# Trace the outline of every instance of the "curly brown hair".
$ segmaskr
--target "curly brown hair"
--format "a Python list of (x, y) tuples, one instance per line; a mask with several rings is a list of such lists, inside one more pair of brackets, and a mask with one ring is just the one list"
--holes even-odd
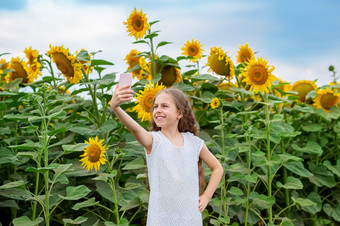
[[(190, 132), (196, 136), (198, 136), (198, 132), (197, 123), (195, 116), (188, 98), (186, 94), (181, 91), (177, 89), (172, 88), (168, 88), (158, 92), (153, 99), (153, 103), (152, 105), (151, 112), (153, 112), (153, 108), (154, 102), (158, 95), (162, 93), (166, 93), (172, 97), (178, 110), (180, 111), (183, 116), (179, 119), (178, 128), (179, 132)], [(200, 194), (202, 194), (206, 184), (205, 180), (204, 171), (202, 164), (202, 159), (199, 159), (198, 164), (199, 184), (199, 188)], [(155, 121), (151, 117), (151, 131), (159, 131), (162, 129), (156, 125)]]

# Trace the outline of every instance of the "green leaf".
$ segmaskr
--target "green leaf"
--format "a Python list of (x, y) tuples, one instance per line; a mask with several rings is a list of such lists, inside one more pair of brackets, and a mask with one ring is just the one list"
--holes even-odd
[(208, 74), (198, 74), (200, 75), (196, 75), (190, 78), (193, 80), (204, 80), (217, 81), (221, 80), (221, 79), (215, 76)]
[(183, 83), (174, 83), (173, 86), (173, 88), (178, 89), (184, 92), (188, 92), (194, 90), (194, 87), (190, 86), (192, 85), (188, 85)]
[(89, 144), (81, 143), (79, 143), (75, 145), (62, 145), (63, 150), (67, 153), (78, 152), (80, 152), (84, 150)]
[(320, 187), (325, 186), (331, 188), (337, 185), (336, 184), (333, 174), (323, 165), (319, 165), (314, 169), (313, 173), (314, 175), (310, 177), (309, 178), (310, 181), (316, 185)]
[(258, 174), (255, 172), (254, 172), (249, 176), (250, 175), (245, 175), (245, 180), (246, 180), (251, 183), (256, 183), (258, 178)]
[(287, 189), (302, 189), (303, 187), (303, 186), (302, 182), (298, 179), (291, 176), (290, 175), (287, 179), (287, 181), (284, 185), (280, 182), (278, 182), (276, 183), (277, 187), (281, 187)]
[(19, 181), (11, 182), (8, 183), (1, 186), (0, 185), (0, 189), (6, 189), (19, 187), (24, 186), (27, 182), (20, 180)]
[(98, 181), (96, 184), (96, 191), (104, 198), (112, 202), (113, 204), (114, 202), (114, 197), (113, 192), (111, 188), (108, 183), (107, 183), (103, 181)]
[(335, 208), (331, 206), (331, 205), (327, 203), (323, 207), (324, 212), (329, 216), (333, 218), (335, 220), (339, 222), (340, 222), (340, 204), (337, 204), (337, 206)]
[(78, 217), (74, 220), (67, 218), (65, 218), (63, 219), (64, 225), (70, 224), (74, 225), (75, 224), (80, 224), (87, 221), (88, 218), (81, 216)]
[(302, 129), (307, 132), (317, 132), (322, 130), (323, 126), (319, 124), (314, 124), (307, 122), (303, 122), (301, 125)]
[(20, 208), (17, 203), (16, 201), (12, 200), (6, 200), (4, 201), (0, 201), (0, 207), (9, 208), (20, 209)]
[(308, 140), (306, 146), (304, 147), (299, 147), (298, 145), (294, 144), (291, 145), (292, 148), (296, 151), (310, 154), (314, 154), (318, 156), (321, 156), (323, 152), (323, 151), (320, 145), (317, 143), (311, 140)]
[(304, 165), (300, 162), (286, 162), (284, 165), (289, 171), (303, 177), (310, 177), (314, 175), (309, 171), (306, 169), (305, 169)]
[(107, 65), (114, 65), (114, 64), (108, 61), (99, 59), (95, 59), (91, 61), (91, 68), (92, 66)]
[(117, 174), (117, 170), (113, 170), (110, 174), (106, 173), (99, 173), (97, 177), (93, 178), (93, 180), (95, 180), (106, 181), (104, 182), (108, 181), (109, 178), (113, 179)]
[(229, 190), (228, 193), (229, 193), (236, 196), (242, 196), (244, 194), (242, 190), (236, 187), (232, 186)]
[(322, 207), (322, 202), (320, 197), (318, 193), (312, 192), (307, 197), (307, 199), (317, 204), (314, 206), (303, 206), (302, 209), (307, 212), (313, 215), (321, 211)]
[(12, 151), (7, 148), (3, 147), (0, 147), (0, 164), (10, 163), (15, 165), (19, 164), (19, 160), (12, 152)]
[(327, 160), (323, 162), (323, 165), (335, 175), (338, 175), (336, 176), (340, 177), (340, 159), (338, 159), (335, 166), (331, 165), (331, 163)]
[(43, 149), (43, 145), (38, 142), (33, 142), (29, 140), (26, 140), (27, 143), (26, 143), (19, 145), (11, 145), (7, 147), (17, 149), (28, 150), (39, 149)]
[(294, 203), (295, 203), (301, 206), (315, 206), (318, 205), (314, 202), (308, 199), (299, 198), (291, 197)]
[(58, 166), (58, 164), (52, 164), (46, 167), (38, 167), (40, 168), (32, 167), (28, 167), (24, 170), (27, 172), (33, 172), (44, 173), (53, 169), (57, 168)]
[(278, 155), (282, 161), (282, 162), (286, 163), (284, 162), (295, 161), (303, 161), (303, 159), (299, 157), (292, 155), (288, 153), (284, 153), (282, 154), (278, 154)]
[(91, 192), (85, 185), (80, 185), (78, 186), (70, 186), (66, 188), (66, 196), (63, 196), (58, 194), (58, 196), (62, 198), (62, 199), (69, 200), (78, 200), (85, 197), (87, 195)]
[(13, 188), (9, 189), (5, 189), (4, 191), (0, 191), (0, 196), (1, 196), (13, 199), (20, 200), (25, 200), (32, 197), (30, 193), (27, 191), (22, 189), (16, 188)]
[(27, 216), (21, 216), (21, 217), (13, 219), (13, 222), (12, 222), (14, 226), (34, 226), (39, 225), (42, 221), (43, 223), (43, 218), (41, 217), (36, 218), (34, 221), (30, 220)]
[(232, 172), (239, 172), (244, 174), (248, 173), (248, 168), (246, 163), (235, 163), (237, 164), (230, 165), (227, 169), (227, 171)]
[(163, 41), (159, 43), (158, 44), (156, 48), (156, 49), (162, 46), (164, 46), (168, 44), (172, 44), (172, 42)]
[(124, 211), (132, 209), (139, 206), (142, 203), (138, 197), (137, 197), (133, 198), (134, 199), (128, 201), (125, 206), (124, 204), (120, 209), (120, 211)]
[(125, 170), (131, 170), (142, 169), (146, 168), (146, 165), (143, 158), (138, 158), (126, 164), (122, 169)]
[(261, 209), (266, 209), (271, 207), (275, 203), (275, 199), (273, 197), (269, 197), (265, 195), (261, 194), (259, 194), (256, 192), (251, 192), (249, 196), (249, 198), (253, 200), (253, 204), (258, 208)]
[(81, 209), (82, 208), (93, 206), (99, 203), (98, 201), (95, 201), (95, 197), (92, 197), (91, 199), (78, 203), (75, 204), (72, 208), (72, 209), (77, 210)]

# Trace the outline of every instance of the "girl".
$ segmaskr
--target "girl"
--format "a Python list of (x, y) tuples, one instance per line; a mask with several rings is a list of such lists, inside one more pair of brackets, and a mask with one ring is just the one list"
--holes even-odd
[[(133, 90), (127, 89), (129, 85), (121, 87), (117, 85), (110, 102), (111, 108), (119, 119), (132, 133), (141, 145), (145, 148), (150, 188), (150, 194), (147, 221), (147, 226), (166, 226), (170, 225), (183, 226), (197, 226), (202, 225), (202, 218), (201, 213), (206, 207), (217, 187), (221, 179), (223, 173), (223, 169), (220, 163), (208, 149), (204, 142), (197, 135), (198, 131), (195, 118), (188, 99), (184, 93), (176, 89), (166, 89), (157, 93), (153, 100), (151, 127), (151, 132), (148, 132), (129, 116), (120, 106), (121, 102), (133, 100)], [(199, 196), (199, 180), (201, 185), (204, 178), (204, 174), (198, 172), (203, 170), (201, 163), (201, 159), (209, 166), (212, 171), (208, 185), (202, 195)]]

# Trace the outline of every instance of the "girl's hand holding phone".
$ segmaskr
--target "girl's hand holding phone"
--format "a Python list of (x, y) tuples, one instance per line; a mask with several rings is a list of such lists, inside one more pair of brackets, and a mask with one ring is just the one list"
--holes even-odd
[(111, 108), (114, 109), (120, 106), (122, 102), (129, 101), (131, 101), (133, 98), (133, 92), (131, 88), (132, 79), (132, 75), (130, 74), (121, 74), (120, 76), (119, 83), (116, 87), (113, 93), (110, 103)]

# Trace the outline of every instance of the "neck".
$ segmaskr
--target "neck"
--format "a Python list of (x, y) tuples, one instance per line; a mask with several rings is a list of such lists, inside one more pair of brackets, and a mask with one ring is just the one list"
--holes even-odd
[(174, 137), (179, 136), (177, 135), (181, 133), (179, 131), (178, 128), (172, 128), (174, 129), (168, 128), (169, 129), (163, 128), (161, 128), (161, 132), (167, 137)]

